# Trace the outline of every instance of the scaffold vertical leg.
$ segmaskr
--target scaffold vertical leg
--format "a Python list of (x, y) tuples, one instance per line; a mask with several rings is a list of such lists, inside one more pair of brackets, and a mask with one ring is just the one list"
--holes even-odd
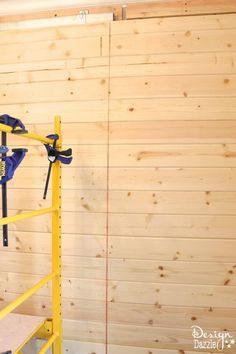
[[(52, 204), (55, 209), (52, 216), (52, 268), (53, 272), (58, 272), (57, 276), (53, 278), (52, 283), (52, 297), (53, 319), (53, 334), (58, 333), (58, 336), (52, 346), (53, 350), (53, 354), (62, 354), (62, 319), (61, 296), (61, 163), (57, 160), (52, 167)], [(62, 142), (61, 139), (61, 120), (59, 116), (56, 116), (54, 123), (55, 134), (59, 134), (59, 138), (57, 141), (57, 148), (61, 149)]]

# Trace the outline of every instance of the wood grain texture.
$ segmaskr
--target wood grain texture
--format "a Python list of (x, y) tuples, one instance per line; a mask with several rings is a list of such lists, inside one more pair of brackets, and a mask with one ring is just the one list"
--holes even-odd
[[(67, 189), (63, 194), (63, 210), (68, 212), (73, 211), (79, 212), (88, 211), (99, 213), (106, 213), (106, 191), (81, 190)], [(38, 190), (30, 189), (10, 189), (9, 192), (9, 205), (13, 205), (15, 209), (20, 210), (22, 207), (22, 200), (24, 200), (24, 208), (29, 210), (33, 210), (37, 209), (41, 207), (50, 207), (50, 200), (43, 200), (43, 190), (37, 189)]]
[(36, 124), (43, 124), (51, 122), (53, 114), (54, 115), (56, 111), (62, 115), (64, 124), (69, 123), (74, 123), (78, 122), (78, 109), (79, 111), (80, 122), (104, 122), (107, 116), (107, 103), (106, 99), (104, 100), (94, 100), (92, 105), (90, 100), (88, 101), (66, 101), (56, 102), (34, 103), (12, 104), (1, 105), (3, 112), (9, 112), (10, 115), (15, 116), (24, 117), (24, 122), (28, 125), (40, 122)]
[(173, 121), (155, 121), (125, 122), (112, 122), (110, 125), (110, 139), (111, 143), (119, 144), (131, 142), (135, 144), (144, 143), (197, 143), (218, 143), (222, 144), (227, 143), (235, 143), (236, 139), (235, 129), (236, 121), (193, 121)]
[[(130, 354), (134, 353), (139, 354), (146, 354), (146, 349), (141, 347), (135, 347), (129, 346), (129, 347), (118, 345), (110, 345), (108, 346), (109, 350), (109, 353), (112, 354)], [(162, 349), (148, 348), (148, 350), (152, 352), (154, 354), (180, 354), (182, 349), (178, 350), (179, 349), (172, 349), (174, 350), (168, 349)], [(187, 354), (200, 354), (200, 352), (193, 351), (189, 350), (184, 350), (184, 353)], [(206, 352), (206, 354), (211, 354), (210, 352)]]
[[(127, 144), (118, 145), (115, 144), (110, 146), (110, 167), (177, 167), (181, 168), (186, 167), (223, 167), (236, 167), (236, 144), (164, 144), (135, 144), (131, 145)], [(90, 147), (86, 146), (87, 150)]]
[[(138, 19), (131, 21), (127, 21), (126, 26), (123, 25), (122, 21), (117, 21), (112, 24), (111, 31), (112, 36), (123, 34), (134, 34), (155, 33), (176, 31), (197, 30), (206, 30), (235, 29), (235, 14), (219, 15), (214, 15), (214, 14), (210, 16), (195, 16), (175, 17), (174, 19), (169, 17), (148, 19), (148, 21), (143, 21), (143, 19)], [(174, 4), (169, 1), (162, 4), (166, 7), (169, 2), (169, 10), (174, 9)], [(151, 5), (158, 7), (163, 5), (159, 2), (158, 4), (157, 2)], [(191, 5), (194, 6), (198, 1), (194, 0)], [(203, 7), (205, 10), (207, 3), (205, 0)], [(214, 3), (214, 10), (216, 7), (216, 0)], [(148, 5), (146, 5), (146, 10), (148, 9)], [(141, 5), (136, 4), (137, 7)]]
[[(235, 205), (233, 178), (227, 177), (226, 166), (234, 173), (233, 162), (235, 137), (230, 138), (226, 131), (228, 126), (234, 122), (235, 112), (232, 101), (235, 94), (234, 83), (234, 60), (231, 51), (235, 44), (229, 39), (234, 29), (234, 15), (224, 16), (201, 16), (129, 21), (125, 27), (120, 21), (113, 24), (111, 41), (110, 122), (109, 128), (110, 140), (109, 155), (110, 159), (109, 184), (109, 278), (113, 284), (109, 289), (109, 340), (111, 344), (131, 346), (130, 353), (139, 353), (132, 346), (144, 347), (147, 352), (153, 353), (152, 348), (172, 348), (183, 354), (193, 347), (182, 330), (196, 323), (203, 327), (208, 326), (200, 314), (200, 308), (205, 307), (208, 312), (226, 302), (233, 308), (234, 274), (234, 250), (230, 258), (231, 241), (235, 243), (235, 233), (231, 226), (229, 203), (234, 211)], [(176, 319), (174, 313), (187, 305), (184, 323)], [(169, 307), (173, 317), (165, 321), (162, 315)], [(167, 338), (174, 323), (178, 329), (171, 338)], [(219, 46), (213, 38), (216, 34), (222, 40)], [(116, 338), (120, 328), (123, 343)], [(218, 204), (219, 208), (214, 219), (213, 210)], [(159, 328), (160, 322), (166, 327), (163, 333)], [(151, 318), (155, 310), (159, 311), (157, 317)], [(173, 303), (168, 302), (168, 290)], [(214, 324), (221, 322), (219, 314)], [(193, 308), (199, 312), (189, 315)], [(186, 14), (189, 3), (184, 3)], [(142, 325), (149, 326), (148, 333)], [(169, 184), (172, 172), (173, 184)], [(227, 329), (231, 322), (227, 317)], [(220, 28), (225, 20), (229, 23)], [(127, 315), (132, 308), (133, 315)], [(193, 290), (196, 283), (198, 291)], [(223, 194), (227, 189), (230, 194)], [(216, 253), (222, 251), (218, 258)], [(137, 339), (138, 332), (142, 338)], [(229, 129), (230, 134), (235, 129)]]
[[(214, 51), (219, 52), (227, 50), (227, 51), (231, 51), (235, 50), (235, 45), (236, 43), (234, 37), (235, 33), (235, 29), (224, 29), (224, 31), (211, 30), (207, 31), (196, 30), (190, 32), (186, 27), (186, 31), (168, 32), (159, 33), (133, 34), (117, 35), (112, 38), (111, 45), (111, 55), (132, 55), (132, 53), (139, 55), (161, 53), (168, 53), (197, 52), (205, 52)], [(218, 39), (218, 43), (214, 40), (217, 35)]]
[[(236, 192), (212, 192), (208, 191), (204, 192), (188, 192), (190, 191), (182, 192), (171, 192), (157, 191), (159, 192), (153, 191), (133, 191), (129, 192), (125, 191), (111, 191), (109, 200), (110, 208), (110, 212), (121, 213), (151, 213), (153, 212), (160, 215), (163, 214), (187, 214), (210, 215), (235, 215), (235, 204)], [(84, 204), (82, 201), (81, 210), (85, 208)], [(89, 194), (87, 197), (90, 203), (91, 198)], [(94, 197), (93, 203), (96, 207), (96, 201)]]
[(187, 76), (162, 76), (130, 77), (128, 80), (126, 77), (112, 78), (111, 81), (111, 99), (132, 98), (167, 97), (167, 98), (174, 97), (225, 97), (235, 96), (235, 75), (212, 75), (206, 76), (202, 75), (194, 76), (189, 75)]
[(41, 60), (66, 59), (88, 57), (93, 57), (100, 56), (101, 51), (100, 42), (100, 37), (83, 38), (73, 39), (56, 39), (52, 41), (48, 41), (46, 40), (40, 41), (40, 49), (38, 43), (33, 41), (33, 36), (30, 42), (22, 44), (15, 43), (11, 44), (2, 44), (1, 48), (4, 54), (1, 58), (0, 61), (1, 64), (10, 63), (15, 63), (26, 62), (38, 60), (39, 55)]
[(234, 12), (236, 11), (235, 5), (232, 1), (228, 0), (224, 1), (220, 0), (193, 0), (195, 1), (187, 0), (170, 0), (163, 2), (151, 2), (147, 4), (144, 9), (143, 4), (133, 4), (133, 6), (130, 4), (128, 8), (128, 18), (132, 19), (135, 18), (141, 18), (173, 16), (184, 16), (192, 14), (192, 15), (221, 13)]
[[(161, 349), (171, 349), (179, 351), (180, 354), (183, 349), (190, 352), (193, 346), (192, 343), (192, 336), (191, 331), (183, 329), (176, 329), (156, 328), (141, 326), (121, 326), (118, 324), (114, 324), (110, 326), (110, 340), (116, 344), (121, 345), (134, 346), (148, 348)], [(234, 353), (232, 347), (230, 350), (232, 354)], [(232, 332), (233, 335), (236, 332)], [(123, 340), (119, 340), (120, 337)], [(116, 335), (119, 334), (119, 336)]]
[(151, 237), (198, 238), (223, 238), (221, 239), (230, 238), (235, 239), (235, 230), (236, 222), (234, 216), (224, 216), (220, 215), (214, 216), (192, 215), (161, 215), (150, 213), (138, 214), (112, 213), (109, 218), (109, 223), (110, 235), (129, 236), (135, 237), (142, 236)]
[[(195, 306), (220, 307), (223, 302), (225, 307), (231, 308), (235, 308), (235, 297), (233, 293), (235, 287), (227, 286), (213, 286), (203, 285), (201, 286), (181, 284), (175, 285), (177, 284), (148, 283), (144, 288), (143, 283), (129, 282), (113, 282), (113, 285), (109, 293), (109, 300), (114, 302), (137, 303), (157, 304), (174, 306)], [(178, 294), (178, 297), (173, 297), (173, 293)]]
[(161, 168), (141, 168), (112, 168), (110, 172), (110, 185), (112, 189), (119, 190), (127, 190), (127, 192), (134, 190), (162, 190), (203, 191), (207, 192), (214, 191), (236, 191), (236, 186), (235, 177), (236, 171), (234, 168)]
[[(230, 0), (209, 0), (205, 1), (201, 0), (188, 1), (178, 0), (170, 0), (163, 2), (152, 1), (144, 2), (142, 1), (133, 3), (128, 1), (126, 2), (127, 9), (126, 13), (127, 19), (152, 19), (154, 16), (159, 18), (169, 16), (181, 16), (184, 18), (189, 15), (214, 14), (218, 14), (231, 13), (236, 11), (235, 4)], [(38, 11), (36, 12), (32, 7), (28, 8), (26, 12), (23, 12), (22, 9), (17, 10), (22, 12), (16, 12), (14, 5), (5, 9), (0, 18), (1, 22), (21, 21), (23, 20), (47, 18), (55, 17), (72, 16), (77, 15), (79, 11), (84, 10), (83, 2), (81, 2), (79, 7), (75, 7), (70, 5), (57, 8), (47, 8), (46, 10), (44, 6), (37, 7)], [(100, 1), (98, 2), (92, 1), (94, 2), (85, 8), (89, 10), (89, 14), (93, 14), (109, 12), (113, 12), (114, 16), (114, 20), (122, 20), (122, 9), (121, 2), (118, 1), (110, 5), (110, 1), (105, 3)]]
[[(162, 348), (173, 348), (173, 350), (182, 350), (181, 343), (183, 343), (185, 349), (191, 352), (192, 344), (191, 332), (188, 330), (179, 329), (178, 331), (175, 329), (158, 329), (159, 336), (156, 336), (157, 328), (148, 328), (144, 326), (121, 326), (118, 324), (113, 324), (110, 329), (110, 339), (115, 342), (116, 345), (122, 345), (120, 339), (118, 338), (122, 338), (123, 346), (136, 346), (145, 348), (154, 348), (162, 350)], [(74, 323), (71, 321), (65, 321), (65, 333), (69, 335), (70, 339), (75, 339), (77, 336), (92, 339), (91, 341), (95, 341), (93, 336), (97, 334), (97, 338), (100, 338), (100, 327), (98, 323), (95, 331), (95, 325), (92, 323), (86, 323), (86, 330), (89, 326), (90, 331), (90, 335), (87, 334), (87, 332), (80, 322)], [(175, 336), (174, 337), (174, 332), (179, 340), (178, 343)], [(73, 325), (76, 331), (72, 331)], [(232, 349), (230, 353), (233, 353)], [(171, 343), (169, 346), (169, 341)]]
[[(109, 277), (111, 281), (131, 281), (142, 282), (144, 287), (147, 283), (176, 284), (205, 285), (219, 286), (236, 285), (235, 272), (235, 262), (231, 261), (232, 258), (228, 259), (223, 258), (220, 263), (217, 256), (221, 252), (211, 252), (210, 262), (205, 254), (199, 256), (197, 252), (192, 252), (190, 256), (185, 256), (181, 248), (174, 249), (170, 249), (168, 254), (165, 254), (166, 251), (162, 249), (158, 252), (154, 253), (160, 255), (157, 262), (154, 257), (153, 252), (149, 251), (151, 261), (145, 257), (148, 252), (148, 246), (146, 246), (145, 251), (141, 254), (137, 252), (138, 259), (133, 259), (128, 252), (124, 252), (125, 261), (119, 257), (122, 250), (122, 245), (118, 248), (117, 244), (119, 240), (112, 243), (116, 248), (114, 252), (110, 254), (109, 264), (111, 269)], [(63, 277), (67, 278), (94, 279), (102, 280), (104, 276), (102, 269), (104, 266), (104, 257), (96, 255), (91, 257), (81, 256), (63, 256)], [(10, 256), (1, 252), (1, 270), (6, 273), (15, 272), (17, 263), (20, 263), (17, 269), (18, 273), (23, 275), (28, 273), (30, 269), (34, 269), (34, 274), (41, 276), (47, 274), (47, 269), (50, 265), (50, 257), (47, 255), (19, 253), (11, 252)], [(147, 245), (154, 246), (159, 244), (145, 240)], [(139, 246), (145, 243), (137, 242)], [(163, 242), (164, 245), (168, 245), (168, 242)], [(127, 244), (132, 245), (128, 239)], [(195, 247), (202, 243), (198, 242)], [(209, 242), (204, 244), (208, 246)], [(88, 281), (87, 288), (90, 284)]]
[[(41, 30), (4, 32), (0, 39), (0, 46), (4, 54), (0, 60), (0, 90), (2, 111), (23, 119), (29, 130), (45, 136), (53, 132), (52, 120), (53, 114), (62, 114), (64, 147), (73, 146), (73, 164), (63, 169), (63, 309), (65, 338), (73, 341), (67, 353), (77, 354), (75, 341), (85, 342), (77, 347), (86, 354), (104, 354), (107, 329), (109, 354), (192, 354), (193, 347), (190, 326), (196, 323), (204, 328), (235, 331), (235, 246), (236, 140), (235, 129), (236, 113), (235, 94), (236, 90), (235, 71), (235, 14), (125, 21), (95, 25), (75, 26)], [(9, 225), (10, 245), (8, 249), (0, 247), (0, 306), (5, 305), (47, 273), (51, 265), (50, 245), (51, 217), (47, 215)], [(44, 148), (19, 136), (9, 136), (9, 146), (28, 146), (29, 152), (9, 185), (9, 214), (45, 207), (51, 200), (43, 201), (42, 196), (48, 164)], [(23, 313), (50, 316), (51, 310), (50, 298), (51, 290), (49, 285), (18, 310)], [(165, 2), (165, 9), (171, 15), (203, 10), (203, 2), (194, 2)], [(147, 4), (142, 18), (158, 12), (161, 17), (164, 13), (164, 4)], [(229, 11), (230, 4), (217, 0), (214, 11)], [(127, 9), (127, 16), (141, 14), (139, 5), (135, 4)], [(204, 3), (206, 13), (212, 5), (210, 0)], [(106, 329), (106, 307), (108, 320)]]
[[(88, 189), (95, 190), (97, 189), (102, 190), (106, 190), (106, 169), (103, 167), (99, 168), (94, 168), (90, 167), (86, 168), (77, 168), (69, 167), (64, 170), (65, 182), (63, 186), (66, 189)], [(37, 183), (37, 188), (42, 189), (44, 188), (47, 170), (46, 165), (42, 168), (38, 167), (33, 168), (27, 167), (23, 167), (16, 172), (17, 179), (15, 178), (9, 182), (9, 187), (21, 189), (25, 182), (29, 189), (35, 189), (35, 183)]]
[(108, 36), (109, 23), (98, 23), (96, 24), (88, 24), (85, 26), (81, 25), (71, 26), (62, 26), (55, 28), (41, 28), (40, 30), (36, 29), (26, 30), (21, 30), (3, 31), (1, 35), (0, 45), (11, 44), (20, 44), (32, 42), (37, 42), (53, 40), (62, 40), (87, 37)]
[[(26, 232), (11, 231), (11, 242), (7, 250), (1, 245), (0, 250), (6, 252), (2, 252), (2, 257), (4, 257), (4, 261), (2, 263), (2, 267), (6, 267), (4, 265), (7, 261), (7, 257), (9, 257), (9, 260), (14, 260), (15, 251), (17, 251), (16, 257), (23, 257), (21, 258), (28, 257), (33, 261), (33, 255), (37, 253), (41, 255), (49, 255), (51, 252), (51, 241), (49, 237), (50, 235), (49, 233), (37, 232), (32, 233)], [(73, 234), (64, 233), (62, 236), (63, 250), (64, 248), (63, 256), (74, 256), (95, 257), (100, 258), (105, 256), (105, 236), (101, 235), (93, 235)], [(19, 252), (23, 252), (22, 256), (20, 256)], [(9, 251), (11, 252), (9, 255)]]
[(236, 108), (234, 97), (191, 97), (166, 97), (164, 98), (156, 97), (150, 98), (124, 98), (117, 100), (110, 100), (110, 121), (125, 121), (129, 122), (138, 121), (143, 121), (143, 115), (148, 121), (177, 120), (195, 120), (199, 121), (208, 120), (217, 120), (221, 121), (226, 120), (234, 120)]
[[(14, 74), (18, 73), (19, 76), (21, 71), (23, 76), (29, 71), (51, 70), (55, 69), (56, 70), (84, 69), (82, 68), (88, 69), (93, 67), (100, 67), (107, 66), (108, 58), (100, 56), (98, 57), (84, 57), (72, 59), (68, 58), (66, 59), (48, 60), (40, 61), (39, 58), (37, 60), (30, 62), (21, 62), (0, 64), (3, 75), (3, 78), (7, 74)], [(98, 73), (100, 69), (98, 68)]]
[[(182, 328), (191, 326), (195, 321), (199, 321), (206, 329), (211, 329), (211, 320), (217, 316), (219, 319), (219, 329), (226, 326), (235, 332), (234, 311), (232, 309), (222, 308), (210, 308), (178, 307), (137, 304), (116, 303), (112, 302), (109, 304), (110, 322), (118, 316), (125, 323), (131, 325), (141, 325), (151, 327), (175, 328), (177, 321)], [(63, 304), (63, 311), (69, 319), (74, 320), (100, 321), (103, 319), (104, 311), (103, 311), (105, 303), (101, 301), (77, 299), (64, 299)], [(31, 298), (28, 302), (28, 306), (23, 304), (20, 306), (19, 313), (33, 314), (38, 315), (49, 316), (51, 308), (49, 297), (36, 295)], [(6, 293), (2, 301), (5, 305), (15, 298), (16, 294)], [(130, 317), (126, 315), (130, 313)], [(162, 321), (158, 321), (161, 317)]]
[[(199, 256), (198, 261), (194, 261), (195, 257), (193, 256), (190, 261), (181, 261), (181, 255), (179, 251), (174, 250), (168, 261), (163, 260), (160, 255), (160, 259), (151, 261), (146, 259), (130, 259), (129, 257), (125, 259), (111, 258), (109, 263), (111, 268), (110, 275), (110, 279), (113, 280), (137, 281), (143, 283), (143, 287), (145, 287), (146, 283), (155, 282), (166, 284), (166, 283), (177, 284), (197, 284), (226, 286), (228, 284), (235, 285), (235, 263), (225, 263), (217, 261), (207, 262), (202, 261), (203, 259), (199, 262), (200, 258)], [(168, 258), (165, 254), (164, 259)]]
[[(189, 239), (159, 238), (152, 238), (116, 237), (111, 237), (109, 247), (110, 257), (122, 259), (122, 254), (126, 259), (145, 260), (183, 261), (198, 262), (219, 262), (219, 267), (223, 266), (223, 262), (234, 262), (234, 247), (236, 240)], [(165, 278), (165, 273), (164, 268), (160, 265), (155, 268), (160, 276), (161, 277)], [(179, 265), (172, 263), (172, 267), (178, 269)], [(200, 267), (200, 265), (193, 264), (188, 267)], [(234, 278), (234, 271), (232, 274), (229, 268), (228, 271), (229, 276), (231, 274)], [(209, 264), (209, 272), (210, 270), (211, 264)], [(190, 277), (187, 282), (191, 281)], [(202, 267), (206, 266), (204, 263)]]
[[(133, 56), (112, 57), (111, 64), (111, 76), (114, 77), (127, 76), (125, 77), (140, 76), (177, 75), (200, 75), (204, 74), (208, 75), (213, 74), (235, 74), (235, 53), (226, 52), (216, 53), (209, 52), (205, 53), (200, 52), (198, 53), (175, 53), (171, 54), (145, 55), (139, 55), (133, 59)], [(13, 82), (16, 80), (16, 75), (4, 75), (3, 80)], [(76, 77), (81, 77), (85, 71), (75, 70), (71, 73)], [(32, 80), (41, 79), (41, 76), (35, 73), (35, 77), (33, 76)], [(23, 75), (17, 79), (19, 80), (28, 80)], [(92, 70), (86, 70), (89, 76)], [(61, 76), (65, 75), (64, 71), (61, 72)], [(101, 75), (103, 71), (99, 70)]]
[[(141, 214), (145, 213), (166, 214), (177, 214), (220, 215), (235, 215), (235, 204), (236, 192), (214, 192), (207, 191), (203, 192), (179, 191), (159, 191), (154, 190), (144, 191), (118, 191), (112, 190), (109, 196), (109, 213), (132, 213)], [(106, 213), (106, 192), (102, 190), (81, 190), (67, 189), (63, 194), (63, 210), (66, 212), (81, 212)], [(34, 210), (41, 207), (45, 208), (50, 206), (50, 202), (46, 201), (42, 198), (43, 190), (25, 189), (9, 189), (8, 197), (10, 206), (11, 204), (17, 210), (21, 210), (22, 206), (22, 201), (24, 198), (24, 208), (28, 210)]]
[(72, 81), (67, 79), (67, 82), (58, 82), (56, 86), (54, 82), (25, 83), (20, 86), (16, 84), (8, 85), (0, 85), (0, 94), (2, 97), (2, 102), (6, 104), (14, 103), (37, 102), (54, 102), (66, 100), (70, 101), (92, 99), (105, 99), (107, 96), (107, 90), (106, 85), (107, 81), (104, 79), (100, 79), (82, 80), (78, 82)]
[(35, 70), (30, 73), (18, 71), (10, 74), (6, 73), (2, 74), (0, 81), (1, 84), (18, 84), (39, 82), (52, 81), (64, 81), (66, 80), (71, 81), (80, 80), (103, 77), (107, 75), (107, 68), (105, 65), (100, 68), (95, 67), (64, 70), (59, 70), (55, 71), (55, 69), (45, 71), (39, 70)]

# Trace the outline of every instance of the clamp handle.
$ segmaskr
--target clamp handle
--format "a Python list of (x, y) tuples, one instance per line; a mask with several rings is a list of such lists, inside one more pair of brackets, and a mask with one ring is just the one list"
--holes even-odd
[(20, 152), (25, 151), (23, 152), (28, 152), (28, 149), (24, 148), (15, 148), (11, 150), (13, 151), (11, 152)]
[(22, 129), (12, 129), (11, 133), (17, 135), (24, 134), (28, 133), (28, 130)]
[(72, 154), (72, 150), (73, 149), (69, 148), (68, 149), (63, 151), (59, 151), (59, 155), (66, 156), (71, 156)]
[[(48, 188), (52, 167), (52, 163), (54, 162), (50, 161), (49, 160), (49, 164), (47, 176), (45, 186), (43, 197), (43, 199), (46, 199)], [(53, 149), (57, 148), (56, 147), (56, 144), (59, 137), (57, 136), (54, 137), (53, 145)]]

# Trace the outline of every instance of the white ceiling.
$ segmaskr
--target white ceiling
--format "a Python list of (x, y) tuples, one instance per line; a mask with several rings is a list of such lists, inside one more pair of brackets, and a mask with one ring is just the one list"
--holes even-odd
[[(17, 14), (33, 12), (49, 10), (64, 8), (77, 7), (75, 6), (82, 7), (92, 6), (94, 5), (99, 6), (104, 5), (119, 4), (124, 5), (130, 3), (136, 3), (140, 2), (144, 3), (146, 2), (150, 2), (150, 0), (107, 0), (64, 0), (0, 0), (0, 16), (9, 15), (13, 15)], [(165, 0), (160, 0), (156, 2), (167, 1)]]

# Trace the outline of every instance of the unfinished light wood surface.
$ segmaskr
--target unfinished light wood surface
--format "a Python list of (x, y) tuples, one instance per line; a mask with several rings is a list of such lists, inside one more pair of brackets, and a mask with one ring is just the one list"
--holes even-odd
[[(137, 1), (135, 2), (126, 1), (126, 18), (129, 19), (161, 17), (176, 16), (201, 15), (204, 14), (219, 14), (236, 12), (236, 5), (230, 0), (182, 0), (154, 1)], [(0, 18), (1, 22), (6, 22), (19, 21), (31, 19), (49, 18), (53, 17), (72, 16), (78, 15), (79, 11), (87, 9), (90, 14), (113, 12), (115, 20), (120, 20), (123, 18), (122, 9), (123, 2), (118, 0), (118, 1), (91, 1), (89, 7), (85, 1), (79, 1), (76, 8), (74, 0), (71, 4), (69, 1), (66, 5), (54, 7), (37, 4), (37, 11), (35, 12), (35, 5), (27, 6), (27, 12), (24, 7), (16, 12), (16, 7), (13, 1), (11, 5), (7, 4), (2, 11)]]
[(31, 334), (35, 332), (40, 325), (44, 322), (45, 318), (37, 316), (33, 316), (18, 314), (10, 314), (0, 321), (0, 348), (1, 352), (5, 352), (12, 351), (13, 353), (17, 351), (22, 344), (29, 338), (30, 338)]
[[(51, 117), (57, 113), (62, 115), (64, 145), (73, 147), (74, 163), (63, 170), (63, 306), (65, 339), (82, 341), (81, 350), (105, 354), (105, 340), (108, 333), (108, 354), (183, 354), (192, 354), (191, 324), (197, 324), (210, 330), (226, 328), (231, 332), (235, 331), (235, 228), (236, 159), (235, 48), (236, 14), (125, 21), (103, 24), (17, 32), (3, 32), (0, 41), (0, 46), (4, 52), (0, 65), (1, 111), (23, 118), (28, 128), (46, 136), (52, 131)], [(46, 273), (51, 264), (48, 234), (51, 229), (50, 218), (45, 215), (38, 219), (10, 225), (10, 248), (0, 250), (0, 289), (1, 305), (6, 304)], [(13, 215), (21, 211), (46, 206), (42, 196), (47, 167), (44, 148), (38, 144), (22, 141), (20, 137), (9, 137), (10, 146), (29, 146), (29, 151), (15, 177), (9, 184), (9, 213)], [(50, 312), (50, 287), (45, 287), (40, 293), (20, 308), (21, 313), (49, 316)], [(178, 2), (172, 12), (194, 9), (204, 4)], [(157, 8), (148, 5), (146, 16), (156, 12)], [(217, 1), (216, 12), (223, 8), (222, 1)], [(106, 327), (106, 310), (109, 323)], [(109, 277), (106, 281), (106, 265)]]
[[(1, 48), (15, 48), (15, 52), (5, 56), (1, 62), (1, 84), (7, 104), (1, 107), (2, 111), (22, 118), (29, 130), (37, 131), (44, 136), (53, 131), (52, 121), (55, 114), (61, 114), (63, 122), (63, 138), (64, 146), (72, 146), (74, 158), (73, 165), (65, 169), (63, 179), (67, 184), (69, 194), (74, 198), (74, 189), (80, 187), (78, 193), (91, 190), (91, 201), (84, 195), (78, 196), (84, 206), (78, 214), (73, 207), (63, 218), (66, 222), (63, 226), (65, 237), (63, 243), (64, 250), (69, 246), (67, 260), (63, 267), (70, 301), (66, 301), (64, 317), (74, 320), (73, 324), (80, 324), (84, 337), (89, 336), (92, 341), (104, 342), (105, 300), (105, 263), (106, 205), (105, 198), (106, 190), (107, 142), (108, 72), (109, 72), (107, 51), (109, 40), (109, 24), (93, 25), (65, 27), (61, 28), (18, 32), (4, 32), (1, 38)], [(11, 225), (11, 245), (9, 249), (1, 249), (2, 271), (1, 306), (5, 305), (23, 291), (24, 287), (30, 286), (50, 269), (51, 259), (48, 253), (50, 246), (47, 232), (51, 229), (51, 219), (47, 217), (37, 221), (33, 220), (31, 225), (20, 223)], [(23, 185), (27, 184), (31, 190), (27, 192), (29, 196), (43, 186), (48, 163), (45, 154), (44, 147), (15, 137), (9, 137), (10, 146), (24, 146), (28, 144), (30, 151), (25, 168), (30, 168), (18, 174), (18, 185), (11, 184), (14, 191), (21, 193)], [(24, 304), (22, 313), (43, 314), (51, 315), (50, 288), (46, 287), (42, 303), (40, 295), (32, 300)], [(11, 282), (12, 288), (6, 289), (6, 276), (11, 268), (13, 277), (22, 274), (28, 285), (23, 280), (22, 287), (13, 289), (15, 281)], [(82, 282), (85, 293), (80, 296), (84, 316), (76, 318), (71, 313)], [(89, 325), (100, 321), (99, 331), (90, 334)], [(19, 213), (23, 206), (14, 204), (15, 197), (11, 204), (17, 208), (9, 213)], [(97, 193), (103, 195), (103, 204), (99, 195), (96, 208), (92, 201)], [(72, 276), (76, 279), (77, 288), (68, 288)], [(20, 249), (23, 245), (26, 260), (22, 263), (20, 259)], [(29, 250), (35, 250), (33, 257), (41, 260), (33, 265)], [(38, 206), (44, 204), (40, 195), (42, 190), (38, 190)], [(36, 239), (38, 230), (42, 243), (42, 248)], [(14, 235), (14, 228), (21, 228), (19, 235)], [(58, 93), (53, 89), (58, 82)], [(26, 176), (30, 177), (31, 181), (26, 182)], [(39, 85), (38, 90), (32, 85)], [(44, 92), (48, 98), (41, 96)], [(85, 210), (83, 219), (79, 220)], [(94, 291), (90, 291), (93, 283)], [(80, 172), (75, 170), (80, 166)], [(93, 213), (90, 207), (95, 208)], [(53, 98), (54, 93), (58, 99)], [(49, 85), (48, 92), (45, 88)], [(83, 302), (86, 297), (88, 302)], [(19, 238), (25, 236), (24, 240)]]
[[(228, 302), (231, 308), (235, 306), (228, 296), (232, 296), (235, 290), (231, 276), (235, 279), (234, 263), (229, 270), (220, 255), (217, 261), (211, 258), (219, 240), (223, 242), (220, 248), (230, 258), (225, 237), (235, 242), (235, 232), (230, 226), (230, 214), (223, 215), (227, 208), (227, 195), (223, 196), (224, 204), (220, 206), (219, 194), (227, 189), (233, 198), (233, 178), (227, 176), (226, 166), (229, 161), (230, 174), (234, 172), (234, 151), (227, 146), (235, 143), (235, 136), (229, 137), (226, 127), (234, 123), (234, 114), (229, 108), (222, 109), (223, 101), (235, 97), (233, 66), (234, 58), (230, 55), (234, 47), (231, 36), (235, 25), (231, 21), (236, 15), (229, 15), (227, 25), (220, 30), (215, 21), (217, 17), (207, 17), (155, 19), (148, 21), (128, 21), (126, 26), (120, 22), (113, 23), (111, 27), (110, 91), (109, 158), (109, 276), (111, 283), (108, 289), (110, 304), (108, 311), (109, 323), (109, 340), (111, 344), (122, 345), (122, 341), (118, 339), (118, 332), (127, 346), (151, 348), (173, 348), (185, 353), (193, 347), (189, 329), (192, 325), (209, 326), (194, 312), (203, 307), (209, 312), (227, 307)], [(187, 305), (192, 315), (186, 315), (184, 323), (174, 318), (169, 321), (156, 317), (157, 323), (152, 317), (141, 320), (144, 307), (149, 305), (164, 311), (169, 305), (175, 313)], [(219, 286), (215, 284), (210, 291), (215, 267), (221, 267), (223, 277)], [(213, 164), (218, 149), (225, 149), (222, 165)], [(215, 191), (219, 208), (215, 219), (210, 215)], [(127, 326), (125, 318), (131, 308), (136, 309), (138, 316), (130, 315), (131, 320)], [(214, 148), (213, 157), (206, 163), (205, 157)], [(185, 161), (179, 162), (183, 156), (182, 147), (189, 155)], [(210, 326), (214, 327), (219, 319), (217, 314)], [(186, 160), (193, 168), (185, 167)], [(196, 201), (197, 194), (204, 199)], [(198, 65), (193, 63), (198, 56)], [(225, 328), (230, 329), (230, 320)], [(231, 205), (235, 208), (235, 197)], [(197, 149), (192, 157), (193, 147)], [(147, 315), (154, 311), (149, 308)], [(173, 330), (174, 322), (178, 331)], [(232, 57), (230, 63), (226, 56)], [(203, 280), (208, 272), (209, 278)], [(222, 16), (222, 23), (227, 19)], [(117, 316), (111, 309), (116, 309)], [(212, 68), (206, 69), (207, 64)]]

